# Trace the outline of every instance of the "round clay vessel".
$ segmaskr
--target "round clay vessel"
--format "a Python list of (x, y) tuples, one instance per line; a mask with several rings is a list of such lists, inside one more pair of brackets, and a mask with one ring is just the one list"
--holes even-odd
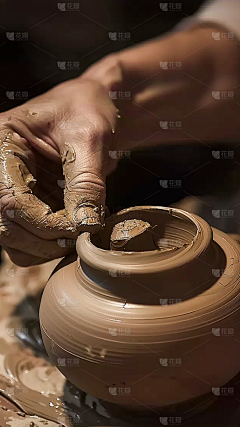
[[(141, 406), (145, 408), (163, 407), (187, 401), (215, 390), (224, 385), (240, 371), (240, 339), (236, 326), (240, 321), (240, 246), (233, 238), (218, 230), (211, 228), (202, 218), (179, 209), (145, 206), (126, 209), (109, 218), (104, 230), (98, 235), (82, 234), (77, 241), (78, 260), (58, 269), (52, 276), (45, 287), (40, 308), (40, 320), (43, 340), (50, 359), (69, 380), (83, 391), (104, 400), (132, 408)], [(139, 225), (139, 232), (134, 228)]]

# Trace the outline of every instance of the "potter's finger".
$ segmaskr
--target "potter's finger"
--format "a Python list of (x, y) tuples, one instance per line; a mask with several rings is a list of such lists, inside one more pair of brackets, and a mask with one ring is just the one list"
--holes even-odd
[(1, 210), (2, 215), (10, 220), (19, 224), (25, 229), (38, 236), (45, 239), (54, 239), (68, 235), (72, 235), (75, 230), (73, 225), (67, 216), (65, 211), (53, 213), (50, 207), (44, 203), (32, 193), (32, 189), (36, 182), (28, 167), (28, 153), (26, 149), (27, 145), (21, 140), (22, 147), (17, 144), (18, 140), (12, 140), (13, 136), (10, 132), (10, 136), (6, 135), (2, 141), (0, 152), (1, 169), (0, 170), (0, 188)]
[[(117, 122), (118, 112), (112, 102), (106, 94), (105, 89), (99, 87), (99, 83), (95, 88), (95, 83), (91, 83), (88, 91), (90, 95), (86, 100), (86, 106), (85, 111), (76, 109), (73, 113), (73, 117), (63, 133), (58, 135), (60, 151), (65, 179), (65, 207), (70, 219), (78, 228), (82, 226), (91, 232), (100, 229), (104, 222), (105, 186), (105, 182), (107, 167), (111, 160), (109, 153), (113, 146), (115, 141), (114, 136)], [(92, 106), (92, 100), (94, 100), (94, 110)], [(89, 100), (91, 98), (90, 107), (88, 108)]]
[(88, 230), (92, 232), (99, 229), (104, 224), (105, 185), (104, 179), (102, 175), (102, 166), (103, 160), (101, 147), (95, 150), (91, 150), (89, 146), (90, 142), (70, 145), (66, 144), (62, 155), (63, 163), (63, 170), (65, 177), (65, 195), (64, 200), (66, 210), (71, 221), (75, 224), (78, 229)]
[(7, 220), (3, 219), (0, 222), (0, 244), (9, 248), (15, 249), (25, 253), (30, 254), (39, 258), (43, 258), (45, 262), (55, 258), (59, 258), (64, 256), (72, 252), (75, 248), (75, 239), (63, 238), (55, 240), (46, 240), (42, 239), (26, 230), (17, 224)]
[(0, 203), (1, 215), (11, 221), (18, 224), (27, 231), (45, 240), (55, 240), (62, 237), (77, 238), (78, 233), (74, 226), (70, 221), (66, 214), (65, 210), (59, 211), (55, 213), (52, 212), (50, 207), (37, 198), (36, 196), (30, 193), (16, 193), (12, 194), (7, 194), (1, 197)]

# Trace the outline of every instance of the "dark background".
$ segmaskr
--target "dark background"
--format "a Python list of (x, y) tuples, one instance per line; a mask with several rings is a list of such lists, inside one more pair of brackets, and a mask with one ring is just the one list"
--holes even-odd
[[(172, 29), (179, 21), (195, 12), (203, 1), (183, 0), (181, 11), (167, 13), (160, 10), (158, 1), (100, 0), (79, 0), (79, 10), (60, 11), (56, 2), (43, 0), (26, 1), (6, 0), (0, 4), (0, 58), (1, 62), (0, 75), (0, 110), (4, 111), (14, 107), (25, 101), (21, 99), (8, 99), (6, 92), (28, 92), (28, 98), (34, 97), (46, 91), (58, 83), (78, 76), (89, 66), (107, 54), (157, 36)], [(236, 161), (237, 152), (235, 148), (235, 161), (216, 160), (212, 156), (211, 149), (201, 144), (197, 146), (166, 146), (144, 152), (131, 153), (130, 159), (121, 160), (117, 169), (107, 180), (107, 203), (112, 212), (124, 207), (143, 204), (162, 205), (166, 206), (189, 195), (221, 194), (235, 190), (239, 172), (239, 165)], [(131, 40), (127, 42), (109, 40), (108, 31), (131, 32)], [(182, 180), (181, 188), (163, 189), (159, 183), (160, 179)], [(7, 32), (28, 32), (28, 39), (11, 41), (6, 35)], [(62, 70), (57, 66), (59, 61), (79, 62), (79, 69)], [(223, 146), (218, 143), (217, 150), (230, 149), (229, 143)], [(209, 161), (208, 165), (201, 169), (202, 165)]]

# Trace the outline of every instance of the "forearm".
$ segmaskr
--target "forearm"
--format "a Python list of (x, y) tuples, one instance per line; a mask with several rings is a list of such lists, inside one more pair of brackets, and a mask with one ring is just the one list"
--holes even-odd
[[(121, 140), (131, 147), (142, 147), (166, 142), (195, 141), (189, 134), (198, 139), (216, 140), (220, 137), (234, 139), (239, 137), (240, 129), (236, 128), (226, 129), (220, 136), (217, 131), (217, 123), (212, 123), (211, 115), (214, 109), (216, 101), (212, 95), (212, 91), (234, 91), (234, 102), (240, 102), (238, 92), (235, 88), (240, 84), (240, 55), (238, 45), (229, 39), (223, 39), (218, 43), (213, 39), (212, 34), (217, 28), (207, 28), (197, 26), (184, 32), (170, 34), (125, 50), (104, 59), (89, 69), (86, 74), (98, 79), (114, 97), (114, 101), (119, 109), (122, 116), (120, 134)], [(182, 122), (180, 129), (175, 126), (174, 132), (167, 132), (159, 126), (162, 121), (177, 123)], [(226, 124), (230, 117), (234, 119), (236, 112), (226, 107)], [(216, 106), (222, 108), (226, 103), (225, 100)], [(203, 107), (208, 104), (207, 109)], [(199, 112), (193, 114), (195, 110)]]

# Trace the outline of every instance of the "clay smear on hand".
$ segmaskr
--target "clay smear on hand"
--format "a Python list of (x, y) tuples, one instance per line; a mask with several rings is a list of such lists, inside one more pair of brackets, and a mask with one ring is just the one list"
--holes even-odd
[[(63, 155), (63, 167), (66, 178), (66, 185), (65, 198), (66, 208), (54, 213), (51, 208), (34, 194), (33, 189), (37, 182), (36, 178), (37, 172), (36, 157), (38, 154), (26, 140), (13, 131), (6, 130), (1, 132), (0, 161), (1, 165), (0, 176), (0, 192), (2, 212), (3, 216), (17, 223), (31, 233), (43, 239), (52, 240), (63, 237), (69, 237), (73, 239), (77, 237), (81, 231), (94, 231), (97, 227), (104, 222), (104, 210), (101, 204), (92, 200), (93, 196), (88, 186), (81, 196), (71, 189), (70, 183), (71, 168), (75, 161), (75, 153), (73, 148), (67, 143)], [(8, 217), (8, 212), (13, 212), (12, 217)]]
[(68, 216), (78, 226), (90, 226), (92, 232), (104, 223), (104, 209), (102, 204), (98, 200), (100, 197), (92, 187), (87, 185), (84, 191), (84, 195), (80, 194), (74, 187), (73, 181), (78, 175), (76, 164), (76, 153), (73, 146), (67, 143), (65, 143), (64, 149), (61, 155), (62, 159), (63, 171), (66, 183), (65, 192), (65, 204)]
[[(25, 220), (28, 224), (27, 228), (32, 232), (36, 229), (44, 230), (64, 231), (69, 231), (73, 232), (76, 228), (67, 217), (65, 210), (53, 213), (49, 206), (39, 199), (33, 194), (32, 189), (36, 184), (36, 180), (33, 175), (36, 171), (33, 152), (31, 151), (31, 147), (26, 141), (17, 134), (12, 132), (5, 132), (1, 140), (0, 155), (1, 168), (0, 175), (0, 195), (2, 199), (2, 206), (7, 205), (9, 209), (14, 210), (17, 214), (18, 221), (24, 226)], [(49, 238), (49, 234), (46, 234), (46, 238)]]

